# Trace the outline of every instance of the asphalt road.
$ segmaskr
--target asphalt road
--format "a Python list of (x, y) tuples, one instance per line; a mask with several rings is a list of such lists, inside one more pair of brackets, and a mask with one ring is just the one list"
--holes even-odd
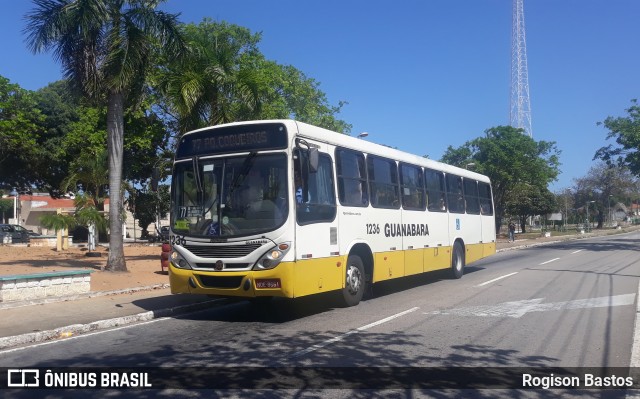
[[(284, 396), (319, 397), (387, 396), (406, 397), (455, 397), (461, 392), (444, 388), (496, 376), (495, 371), (509, 370), (504, 388), (523, 383), (519, 376), (529, 370), (562, 373), (562, 369), (585, 373), (593, 368), (609, 368), (605, 377), (631, 365), (640, 269), (640, 231), (628, 234), (580, 240), (500, 253), (469, 266), (462, 280), (450, 280), (442, 273), (375, 286), (359, 306), (339, 309), (333, 295), (290, 301), (276, 300), (266, 307), (253, 306), (246, 302), (223, 301), (209, 309), (177, 318), (168, 318), (0, 353), (0, 367), (47, 367), (53, 369), (64, 367), (168, 367), (176, 377), (195, 376), (193, 380), (168, 382), (170, 396), (192, 395), (180, 389), (191, 386), (211, 387), (216, 375), (228, 373), (229, 386), (241, 388), (264, 387), (290, 388)], [(625, 397), (625, 390), (585, 390), (585, 381), (580, 374), (580, 387), (562, 391), (553, 391), (537, 388), (526, 390), (478, 390), (470, 397), (546, 397), (551, 391), (567, 397)], [(443, 372), (448, 383), (420, 384), (435, 379), (433, 372)], [(239, 391), (238, 396), (270, 396), (270, 391)], [(160, 391), (128, 390), (123, 395), (164, 393)], [(309, 370), (311, 377), (297, 375), (295, 370)], [(246, 371), (248, 367), (267, 367), (266, 371)], [(369, 391), (351, 390), (367, 386), (382, 390)], [(14, 391), (15, 397), (30, 397), (23, 391)], [(418, 385), (404, 386), (412, 377)], [(59, 389), (49, 394), (63, 396)], [(321, 388), (337, 388), (326, 391), (314, 391)]]

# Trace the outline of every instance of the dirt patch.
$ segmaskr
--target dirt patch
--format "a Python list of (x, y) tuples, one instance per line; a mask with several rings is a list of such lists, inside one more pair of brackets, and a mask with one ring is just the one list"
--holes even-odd
[(126, 263), (128, 272), (116, 272), (100, 271), (107, 265), (108, 249), (100, 246), (96, 251), (102, 256), (97, 257), (86, 256), (87, 252), (86, 248), (74, 246), (67, 250), (59, 252), (50, 247), (9, 245), (0, 246), (0, 275), (30, 274), (44, 272), (72, 270), (93, 270), (91, 277), (91, 291), (108, 291), (161, 284), (169, 284), (167, 272), (161, 273), (160, 260), (161, 249), (159, 245), (126, 245), (124, 249)]

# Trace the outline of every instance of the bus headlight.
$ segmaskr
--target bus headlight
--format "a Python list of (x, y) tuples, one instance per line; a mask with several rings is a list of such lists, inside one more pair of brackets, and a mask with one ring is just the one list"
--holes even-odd
[(253, 270), (266, 270), (275, 268), (282, 260), (291, 247), (289, 242), (285, 242), (277, 245), (265, 253), (256, 263), (253, 268)]
[(191, 269), (191, 266), (190, 266), (188, 261), (183, 258), (178, 252), (174, 250), (171, 254), (170, 256), (171, 262), (176, 268), (187, 269)]

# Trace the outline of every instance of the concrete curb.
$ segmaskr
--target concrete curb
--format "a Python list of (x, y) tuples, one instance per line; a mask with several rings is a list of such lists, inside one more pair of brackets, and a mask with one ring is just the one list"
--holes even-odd
[(507, 251), (527, 248), (540, 246), (554, 244), (577, 239), (578, 238), (574, 238), (570, 239), (567, 239), (554, 241), (540, 242), (535, 242), (527, 244), (517, 245), (517, 246), (499, 249), (496, 250), (496, 253), (504, 252)]
[(136, 287), (109, 291), (95, 291), (83, 294), (59, 297), (54, 297), (12, 302), (0, 302), (0, 310), (4, 309), (8, 309), (34, 305), (39, 305), (51, 303), (71, 301), (81, 299), (91, 298), (105, 296), (127, 294), (138, 292), (165, 289), (170, 288), (170, 284), (156, 284), (156, 285)]
[(135, 323), (148, 321), (159, 318), (179, 315), (208, 308), (214, 303), (221, 301), (221, 299), (215, 299), (192, 304), (144, 312), (133, 315), (130, 315), (97, 321), (86, 324), (77, 324), (56, 328), (52, 330), (42, 331), (0, 338), (0, 351), (18, 346), (68, 338), (72, 336), (112, 328), (123, 326)]
[[(568, 241), (581, 240), (599, 237), (604, 237), (608, 236), (626, 234), (636, 232), (640, 229), (635, 229), (623, 230), (619, 232), (608, 234), (587, 233), (582, 235), (568, 235), (557, 239), (552, 241), (546, 241), (526, 243), (507, 248), (497, 249), (496, 253), (517, 249), (521, 249), (540, 246), (544, 245), (548, 245), (560, 243)], [(527, 241), (526, 239), (522, 241)]]

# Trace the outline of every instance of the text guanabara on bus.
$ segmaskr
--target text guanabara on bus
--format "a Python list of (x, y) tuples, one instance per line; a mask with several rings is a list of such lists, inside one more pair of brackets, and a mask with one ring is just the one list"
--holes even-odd
[(177, 294), (199, 294), (245, 298), (259, 302), (275, 297), (294, 298), (334, 291), (347, 307), (360, 303), (368, 284), (449, 268), (451, 278), (460, 278), (467, 264), (496, 253), (496, 235), (491, 183), (487, 176), (293, 120), (263, 120), (219, 125), (186, 133), (181, 139), (176, 151), (172, 174), (170, 225), (170, 241), (163, 245), (162, 263), (169, 269), (171, 292)]

